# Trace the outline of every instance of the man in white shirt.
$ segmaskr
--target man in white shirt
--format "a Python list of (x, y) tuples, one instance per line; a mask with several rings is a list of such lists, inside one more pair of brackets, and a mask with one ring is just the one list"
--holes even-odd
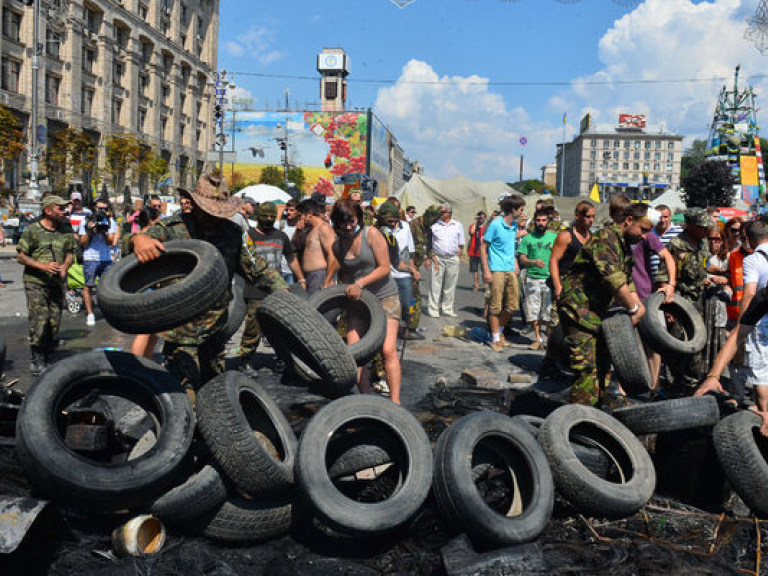
[(465, 237), (462, 223), (452, 219), (452, 206), (446, 202), (440, 205), (440, 219), (431, 228), (433, 249), (434, 253), (430, 275), (431, 280), (427, 314), (432, 317), (439, 317), (441, 309), (443, 315), (450, 317), (458, 316), (454, 310), (455, 292), (459, 273), (460, 259), (465, 243)]
[(85, 280), (83, 290), (83, 299), (87, 314), (86, 326), (95, 326), (95, 316), (93, 312), (92, 297), (92, 291), (96, 284), (97, 279), (103, 275), (112, 263), (110, 247), (113, 245), (117, 228), (115, 221), (108, 214), (109, 205), (106, 199), (102, 198), (95, 201), (95, 211), (93, 215), (81, 223), (78, 232), (83, 251), (83, 270)]

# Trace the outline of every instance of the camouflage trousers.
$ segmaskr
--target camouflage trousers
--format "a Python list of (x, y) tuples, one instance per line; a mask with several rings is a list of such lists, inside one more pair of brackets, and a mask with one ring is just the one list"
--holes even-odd
[(198, 346), (179, 344), (167, 341), (164, 342), (163, 353), (166, 359), (165, 366), (182, 384), (186, 388), (190, 387), (196, 391), (206, 382), (215, 376), (225, 371), (225, 339), (222, 331), (216, 334), (206, 338)]
[(38, 348), (42, 350), (52, 350), (58, 343), (58, 335), (63, 305), (63, 294), (61, 286), (53, 287), (25, 281), (24, 285), (27, 301), (30, 345), (34, 348)]
[(256, 316), (256, 312), (262, 299), (250, 299), (246, 301), (247, 306), (246, 311), (245, 322), (240, 347), (240, 355), (246, 357), (255, 353), (259, 345), (261, 338), (261, 330)]
[(414, 304), (408, 320), (408, 326), (409, 330), (414, 331), (419, 327), (421, 313), (422, 299), (420, 291), (420, 281), (413, 279), (412, 281), (413, 289), (412, 296)]
[(597, 406), (600, 402), (606, 386), (606, 381), (610, 366), (610, 359), (608, 351), (602, 338), (593, 333), (586, 331), (568, 317), (564, 315), (559, 318), (563, 328), (565, 346), (569, 354), (570, 368), (576, 375), (571, 387), (569, 403)]

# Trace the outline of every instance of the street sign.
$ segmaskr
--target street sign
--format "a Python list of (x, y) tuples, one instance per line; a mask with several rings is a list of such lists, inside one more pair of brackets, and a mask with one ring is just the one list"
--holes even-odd
[(19, 213), (26, 215), (29, 218), (38, 218), (41, 214), (41, 208), (42, 204), (41, 202), (27, 201), (20, 201), (17, 208)]
[[(223, 151), (223, 163), (235, 163), (237, 160), (237, 151)], [(218, 163), (220, 158), (221, 153), (217, 150), (213, 150), (211, 151), (207, 151), (206, 156), (206, 161), (211, 162)]]
[(527, 137), (523, 136), (521, 138), (520, 136), (519, 142), (521, 146), (525, 146), (528, 142), (528, 141)]

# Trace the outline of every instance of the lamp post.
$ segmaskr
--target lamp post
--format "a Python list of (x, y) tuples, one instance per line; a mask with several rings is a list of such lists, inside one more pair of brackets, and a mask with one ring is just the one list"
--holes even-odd
[(227, 88), (235, 88), (235, 83), (230, 83), (227, 79), (227, 70), (216, 73), (214, 114), (216, 133), (215, 141), (218, 148), (218, 153), (219, 157), (218, 162), (219, 173), (223, 177), (224, 154), (228, 136), (225, 130), (224, 122), (225, 112), (225, 107), (228, 102), (226, 96)]
[(606, 199), (605, 188), (605, 180), (607, 180), (607, 169), (608, 161), (611, 155), (610, 151), (603, 151), (603, 160), (602, 165), (603, 171), (603, 187), (601, 193), (601, 201), (604, 201)]
[(30, 0), (27, 4), (33, 5), (33, 44), (32, 67), (31, 112), (31, 143), (29, 157), (30, 180), (27, 195), (27, 199), (31, 201), (40, 201), (40, 195), (38, 178), (39, 166), (38, 123), (38, 80), (40, 63), (39, 59), (41, 48), (40, 39), (40, 18), (41, 0)]

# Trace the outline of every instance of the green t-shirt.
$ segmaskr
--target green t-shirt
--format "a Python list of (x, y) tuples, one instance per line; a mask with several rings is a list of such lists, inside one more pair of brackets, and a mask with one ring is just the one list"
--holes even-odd
[(546, 279), (550, 277), (549, 266), (549, 261), (556, 238), (558, 235), (550, 230), (539, 236), (530, 233), (522, 238), (518, 248), (518, 254), (523, 254), (530, 260), (542, 260), (546, 266), (542, 268), (531, 266), (526, 268), (528, 277), (538, 279)]
[[(69, 225), (59, 224), (56, 229), (52, 231), (44, 228), (39, 221), (28, 226), (22, 234), (17, 247), (17, 252), (22, 252), (39, 262), (46, 263), (56, 261), (61, 264), (68, 254), (74, 253), (77, 245)], [(55, 287), (61, 285), (61, 277), (32, 267), (24, 267), (23, 281)]]

